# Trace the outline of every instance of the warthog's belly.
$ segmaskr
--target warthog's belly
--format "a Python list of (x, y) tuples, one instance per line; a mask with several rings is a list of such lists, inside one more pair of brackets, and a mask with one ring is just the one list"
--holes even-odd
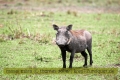
[(87, 47), (87, 45), (85, 44), (75, 44), (77, 45), (69, 46), (71, 45), (67, 45), (63, 48), (67, 51), (70, 52), (75, 51), (75, 53), (78, 53), (84, 51)]
[(83, 45), (77, 45), (75, 48), (76, 53), (84, 51), (87, 47), (87, 45), (85, 44)]

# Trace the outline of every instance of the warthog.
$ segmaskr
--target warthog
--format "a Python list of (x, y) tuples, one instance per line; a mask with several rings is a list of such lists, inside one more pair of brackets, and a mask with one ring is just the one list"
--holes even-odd
[(57, 31), (56, 38), (56, 43), (59, 47), (60, 48), (63, 62), (63, 68), (66, 68), (66, 51), (70, 52), (71, 53), (70, 57), (70, 61), (69, 68), (72, 68), (72, 65), (75, 52), (76, 53), (81, 53), (85, 60), (83, 67), (86, 67), (87, 65), (87, 53), (85, 52), (86, 48), (88, 52), (90, 57), (90, 64), (91, 66), (93, 62), (92, 57), (92, 50), (91, 52), (92, 46), (92, 37), (90, 33), (91, 32), (89, 32), (85, 30), (70, 30), (72, 29), (72, 25), (68, 25), (67, 27), (58, 27), (57, 25), (53, 24), (54, 31), (55, 30)]

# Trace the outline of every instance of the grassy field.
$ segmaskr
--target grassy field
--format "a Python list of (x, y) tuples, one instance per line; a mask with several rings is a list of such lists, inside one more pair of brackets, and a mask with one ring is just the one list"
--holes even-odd
[[(76, 10), (69, 10), (71, 9), (61, 11), (61, 8), (58, 12), (54, 7), (58, 5), (51, 5), (51, 4), (55, 4), (55, 0), (51, 3), (47, 0), (42, 2), (43, 3), (51, 9), (46, 11), (43, 9), (38, 10), (34, 10), (28, 9), (29, 5), (36, 6), (40, 5), (39, 7), (44, 5), (42, 4), (38, 4), (34, 2), (34, 4), (30, 4), (29, 1), (31, 2), (33, 0), (28, 0), (27, 4), (25, 4), (21, 2), (15, 2), (14, 6), (17, 6), (17, 10), (16, 8), (1, 8), (0, 11), (0, 80), (41, 80), (39, 79), (58, 80), (56, 79), (65, 80), (69, 79), (72, 80), (77, 79), (84, 80), (119, 80), (120, 78), (120, 14), (117, 12), (116, 14), (114, 11), (109, 13), (107, 12), (98, 12), (86, 13), (86, 10), (82, 12), (82, 13)], [(55, 45), (54, 40), (56, 31), (53, 30), (52, 24), (56, 24), (60, 26), (66, 26), (72, 23), (74, 31), (76, 29), (85, 29), (91, 32), (93, 37), (93, 49), (92, 47), (93, 55), (93, 60), (94, 62), (92, 67), (95, 68), (103, 67), (101, 68), (117, 67), (119, 71), (117, 75), (98, 75), (88, 74), (90, 75), (84, 74), (60, 74), (52, 75), (54, 74), (44, 75), (31, 74), (11, 75), (13, 74), (8, 75), (3, 73), (3, 69), (6, 68), (60, 68), (62, 67), (62, 63), (61, 56), (59, 48)], [(112, 6), (119, 7), (119, 0), (113, 3), (107, 2), (108, 0), (103, 4), (100, 2), (104, 0), (102, 0), (97, 2), (90, 2), (93, 0), (89, 0), (89, 2), (84, 2), (80, 3), (80, 5), (76, 2), (74, 2), (77, 6), (83, 6), (81, 7), (88, 5), (92, 7), (93, 6), (99, 5), (99, 7), (104, 7), (108, 3)], [(76, 54), (74, 59), (73, 66), (74, 67), (82, 67), (82, 66), (84, 62), (84, 58), (80, 55), (82, 54)], [(70, 5), (74, 6), (70, 0), (69, 5), (66, 3), (68, 2), (60, 2), (58, 6), (61, 7), (62, 5), (66, 6)], [(67, 68), (69, 64), (69, 58), (70, 54), (68, 52), (67, 55)], [(13, 7), (11, 4), (6, 4), (4, 3), (2, 7), (7, 5), (8, 6)], [(24, 9), (20, 10), (21, 6), (25, 7), (27, 6), (27, 9)], [(5, 0), (9, 3), (15, 0)], [(88, 57), (88, 61), (89, 63), (89, 59)], [(112, 1), (114, 0), (109, 0)], [(65, 4), (60, 4), (63, 3)]]

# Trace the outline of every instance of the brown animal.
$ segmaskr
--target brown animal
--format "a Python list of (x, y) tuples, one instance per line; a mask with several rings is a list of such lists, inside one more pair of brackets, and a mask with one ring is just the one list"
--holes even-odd
[(87, 53), (85, 52), (86, 48), (88, 52), (90, 57), (90, 64), (91, 66), (93, 62), (92, 57), (92, 49), (91, 51), (92, 47), (92, 37), (90, 33), (91, 32), (89, 32), (85, 30), (70, 30), (72, 29), (72, 25), (68, 25), (67, 27), (58, 27), (58, 26), (54, 24), (53, 26), (54, 30), (58, 31), (57, 32), (56, 37), (56, 43), (59, 47), (60, 48), (63, 62), (63, 68), (66, 68), (66, 51), (70, 52), (71, 53), (70, 60), (69, 68), (72, 68), (72, 65), (75, 52), (76, 53), (81, 53), (85, 60), (84, 65), (82, 66), (86, 67), (87, 65)]

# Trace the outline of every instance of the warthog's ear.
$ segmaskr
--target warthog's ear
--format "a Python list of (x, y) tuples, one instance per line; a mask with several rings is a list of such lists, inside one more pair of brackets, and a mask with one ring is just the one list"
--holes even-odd
[(72, 25), (68, 25), (67, 28), (68, 31), (72, 29)]
[(53, 24), (53, 26), (54, 30), (58, 30), (59, 28), (57, 25)]

